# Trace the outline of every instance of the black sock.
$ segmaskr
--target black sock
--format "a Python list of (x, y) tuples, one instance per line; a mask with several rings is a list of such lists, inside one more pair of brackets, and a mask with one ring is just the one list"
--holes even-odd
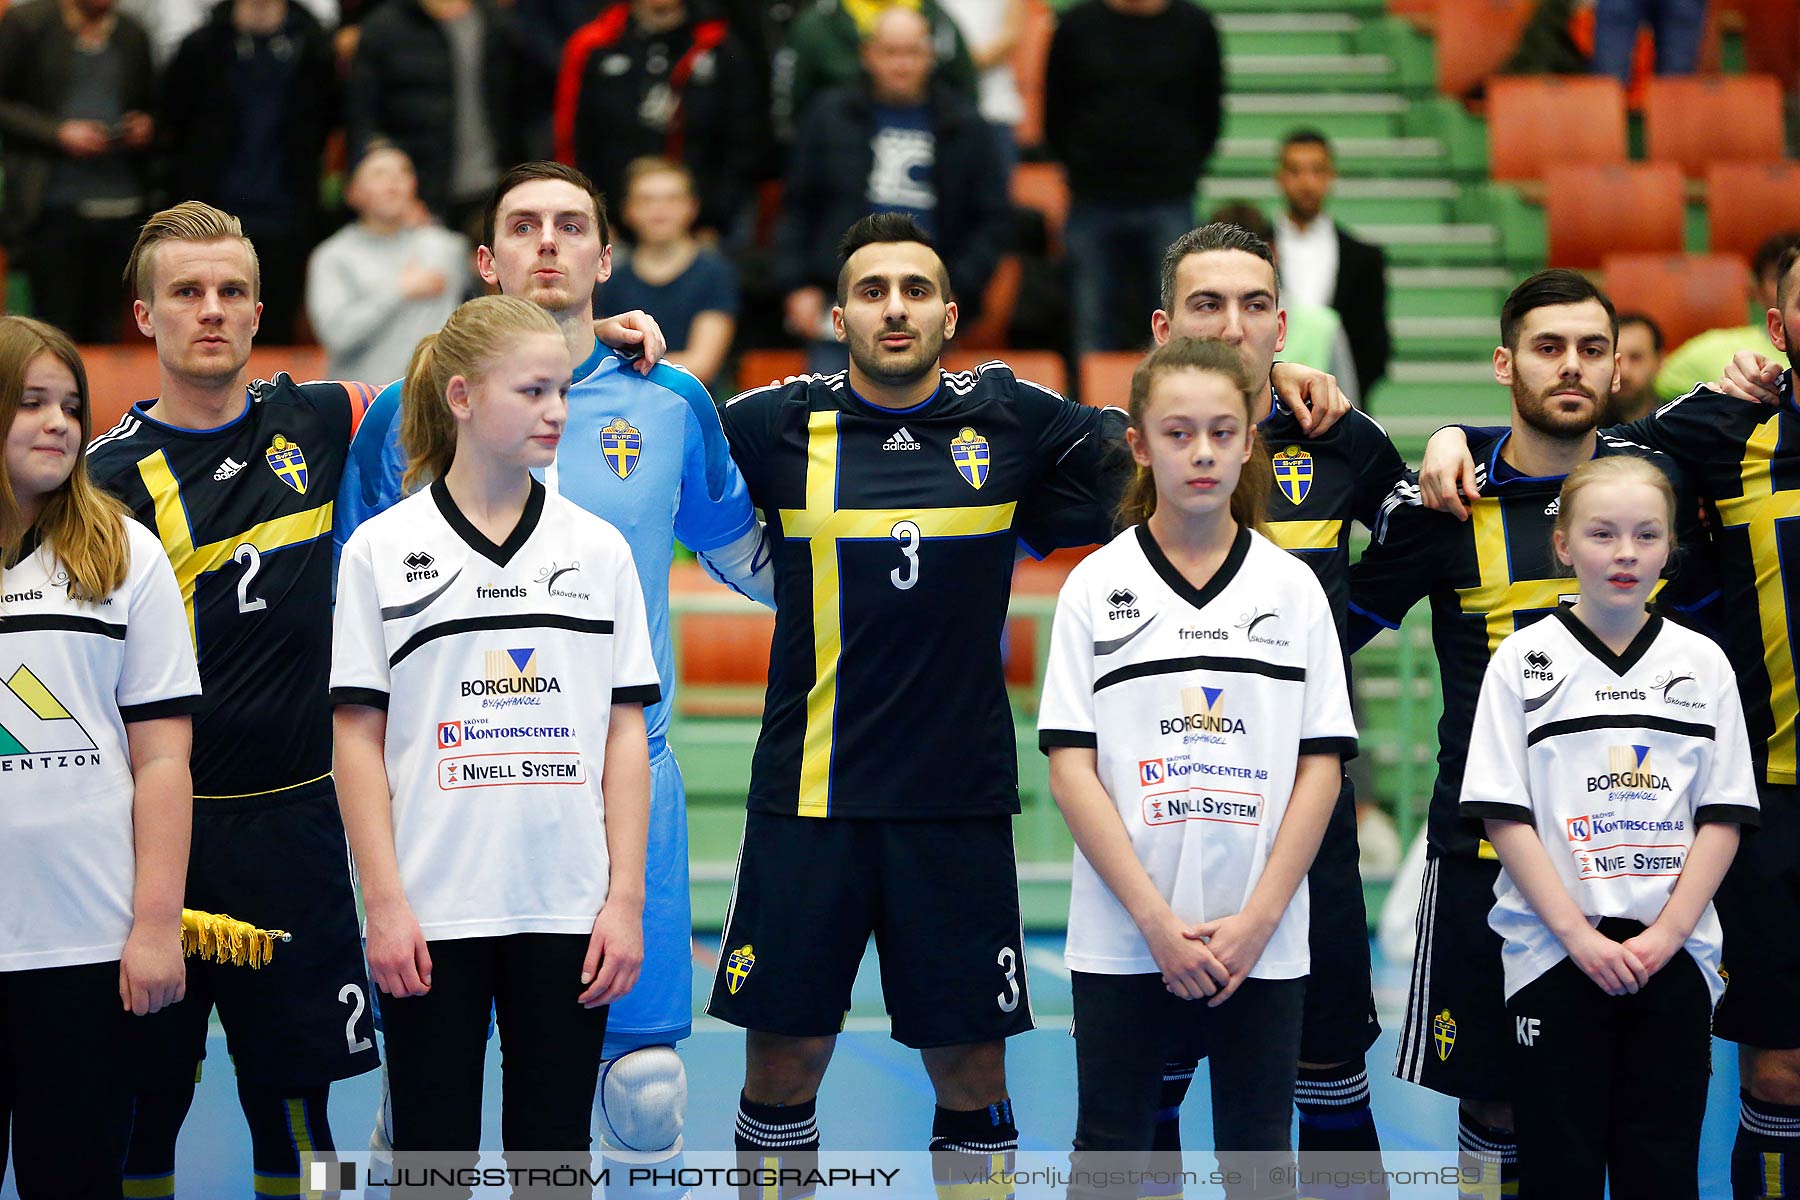
[(1741, 1089), (1740, 1121), (1730, 1160), (1731, 1187), (1734, 1200), (1761, 1200), (1789, 1195), (1787, 1166), (1800, 1163), (1800, 1106), (1783, 1105), (1757, 1099)]
[(957, 1110), (936, 1106), (930, 1145), (935, 1186), (940, 1197), (957, 1197), (963, 1200), (1012, 1200), (1018, 1136), (1010, 1100), (1003, 1100), (978, 1110)]
[(1457, 1193), (1459, 1200), (1516, 1200), (1519, 1195), (1517, 1138), (1515, 1131), (1495, 1129), (1476, 1121), (1465, 1111), (1459, 1111), (1459, 1151), (1458, 1162), (1461, 1178)]
[(1139, 1200), (1183, 1200), (1182, 1176), (1183, 1160), (1181, 1145), (1180, 1110), (1198, 1065), (1197, 1060), (1164, 1063), (1149, 1169), (1139, 1185)]
[[(328, 1154), (335, 1150), (328, 1122), (329, 1085), (306, 1089), (270, 1089), (246, 1083), (240, 1075), (238, 1082), (239, 1100), (250, 1130), (253, 1155), (253, 1187), (256, 1197), (305, 1194), (309, 1171), (308, 1162), (315, 1151)], [(341, 1194), (333, 1191), (322, 1194), (333, 1198)]]
[[(1335, 1166), (1347, 1170), (1379, 1169), (1380, 1144), (1370, 1105), (1370, 1096), (1365, 1062), (1361, 1058), (1334, 1066), (1318, 1068), (1299, 1067), (1294, 1100), (1299, 1114), (1298, 1148), (1304, 1168), (1310, 1155), (1316, 1160), (1311, 1165), (1324, 1172)], [(1375, 1182), (1341, 1187), (1320, 1183), (1311, 1185), (1311, 1191), (1323, 1200), (1383, 1200), (1389, 1193), (1377, 1176)], [(1352, 1159), (1344, 1155), (1375, 1156)]]
[(149, 1080), (135, 1092), (132, 1130), (124, 1168), (123, 1194), (126, 1200), (158, 1200), (175, 1195), (175, 1148), (180, 1130), (191, 1105), (202, 1066), (197, 1062), (190, 1067), (180, 1067), (164, 1078)]
[(816, 1184), (807, 1177), (817, 1169), (820, 1140), (816, 1117), (816, 1099), (792, 1105), (768, 1105), (751, 1102), (741, 1093), (735, 1135), (738, 1167), (757, 1173), (750, 1183), (738, 1187), (740, 1200), (760, 1200), (772, 1196), (779, 1200), (807, 1200), (815, 1194)]

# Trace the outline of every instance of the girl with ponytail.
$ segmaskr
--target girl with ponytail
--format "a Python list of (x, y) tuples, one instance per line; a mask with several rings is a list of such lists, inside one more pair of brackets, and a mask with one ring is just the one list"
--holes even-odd
[(409, 1151), (457, 1152), (472, 1162), (479, 1143), (487, 1014), (494, 1011), (505, 1048), (504, 1149), (566, 1153), (568, 1166), (584, 1167), (608, 1005), (633, 987), (642, 960), (649, 761), (643, 707), (659, 698), (640, 585), (626, 540), (611, 525), (547, 490), (531, 473), (553, 463), (565, 423), (571, 370), (566, 343), (548, 312), (520, 298), (493, 296), (469, 301), (415, 351), (404, 385), (402, 444), (408, 456), (407, 485), (430, 484), (357, 528), (342, 554), (333, 644), (334, 766), (341, 808), (365, 896), (369, 974), (383, 993), (396, 1196), (413, 1195)]
[(1209, 1055), (1220, 1168), (1238, 1175), (1226, 1195), (1293, 1196), (1290, 1120), (1309, 957), (1306, 876), (1338, 796), (1342, 756), (1355, 752), (1355, 737), (1339, 645), (1329, 605), (1312, 571), (1259, 533), (1272, 472), (1254, 425), (1257, 401), (1236, 349), (1218, 340), (1174, 339), (1150, 353), (1133, 375), (1127, 439), (1140, 469), (1122, 503), (1126, 531), (1074, 569), (1059, 597), (1040, 718), (1040, 745), (1050, 757), (1051, 790), (1077, 844), (1066, 958), (1072, 970), (1078, 1069), (1077, 1178), (1105, 1178), (1080, 1169), (1087, 1154), (1129, 1154), (1143, 1168), (1152, 1148), (1164, 1059)]

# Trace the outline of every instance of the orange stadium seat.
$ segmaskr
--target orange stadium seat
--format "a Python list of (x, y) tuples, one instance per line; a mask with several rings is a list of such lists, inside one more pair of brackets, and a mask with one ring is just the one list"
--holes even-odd
[(1012, 202), (1018, 207), (1036, 210), (1043, 213), (1052, 257), (1060, 256), (1063, 236), (1071, 201), (1068, 187), (1061, 164), (1043, 162), (1039, 163), (1021, 163), (1014, 169), (1010, 189)]
[(1602, 263), (1606, 292), (1620, 311), (1637, 310), (1651, 314), (1662, 330), (1669, 349), (1706, 330), (1741, 325), (1746, 320), (1749, 286), (1749, 268), (1747, 260), (1737, 255), (1679, 255), (1633, 254), (1607, 256)]
[(1014, 77), (1024, 104), (1024, 115), (1014, 128), (1015, 136), (1020, 147), (1037, 147), (1044, 141), (1044, 90), (1048, 53), (1055, 26), (1055, 14), (1044, 0), (1025, 0), (1021, 31), (1011, 56)]
[(1465, 96), (1496, 73), (1511, 56), (1535, 5), (1533, 0), (1435, 0), (1436, 61), (1439, 93), (1454, 97)]
[(1088, 352), (1082, 356), (1079, 367), (1079, 398), (1083, 404), (1099, 407), (1111, 405), (1123, 408), (1128, 405), (1132, 372), (1144, 355), (1133, 351)]
[(1684, 247), (1685, 189), (1680, 170), (1671, 163), (1643, 163), (1606, 166), (1556, 165), (1547, 172), (1546, 204), (1549, 266), (1593, 269), (1609, 253), (1680, 253)]
[(1702, 177), (1708, 164), (1718, 161), (1779, 161), (1785, 153), (1781, 85), (1772, 75), (1751, 76), (1665, 76), (1652, 78), (1647, 84), (1645, 118), (1648, 160), (1677, 164), (1687, 177)]
[(762, 387), (806, 371), (806, 355), (804, 351), (792, 349), (746, 350), (740, 357), (737, 375), (737, 385), (739, 392)]
[(1067, 390), (1067, 372), (1062, 358), (1057, 352), (1038, 350), (1011, 350), (1000, 352), (973, 347), (963, 348), (959, 340), (946, 345), (942, 364), (950, 371), (965, 371), (990, 360), (998, 359), (1006, 363), (1020, 379), (1028, 380), (1061, 393)]
[(1706, 169), (1706, 204), (1710, 233), (1710, 248), (1713, 253), (1733, 253), (1752, 258), (1757, 247), (1771, 234), (1790, 229), (1800, 229), (1800, 163), (1790, 161), (1770, 163), (1714, 163)]
[(1540, 180), (1550, 166), (1563, 162), (1601, 165), (1626, 162), (1626, 118), (1624, 92), (1617, 80), (1595, 76), (1533, 76), (1495, 78), (1488, 87), (1488, 109), (1491, 176), (1501, 180)]

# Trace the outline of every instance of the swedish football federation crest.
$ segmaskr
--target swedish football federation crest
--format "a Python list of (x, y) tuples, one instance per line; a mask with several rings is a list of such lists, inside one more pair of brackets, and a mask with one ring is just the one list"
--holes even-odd
[(308, 466), (303, 452), (298, 443), (291, 442), (283, 435), (277, 434), (265, 451), (265, 459), (275, 475), (299, 494), (305, 494), (308, 481)]
[(1433, 1038), (1437, 1055), (1440, 1061), (1446, 1061), (1453, 1050), (1457, 1034), (1457, 1024), (1447, 1007), (1433, 1018)]
[(1289, 445), (1272, 456), (1274, 479), (1282, 494), (1294, 505), (1298, 506), (1304, 501), (1310, 489), (1313, 475), (1313, 459), (1310, 453), (1295, 445)]
[(752, 944), (745, 944), (729, 953), (726, 966), (727, 986), (730, 994), (737, 994), (746, 981), (755, 963), (755, 957)]
[(989, 443), (971, 427), (964, 427), (951, 443), (950, 448), (952, 460), (963, 477), (974, 489), (981, 489), (988, 476), (991, 456)]
[(628, 478), (635, 468), (642, 451), (643, 442), (641, 432), (622, 417), (614, 417), (601, 433), (602, 452), (609, 466), (620, 479)]

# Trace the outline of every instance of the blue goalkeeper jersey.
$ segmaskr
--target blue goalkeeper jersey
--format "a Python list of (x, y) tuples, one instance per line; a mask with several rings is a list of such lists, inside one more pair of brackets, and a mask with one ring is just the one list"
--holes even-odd
[[(645, 708), (646, 723), (654, 751), (666, 733), (674, 691), (674, 664), (670, 631), (668, 589), (675, 539), (699, 554), (730, 544), (755, 528), (755, 515), (745, 483), (731, 458), (715, 405), (703, 385), (684, 370), (661, 363), (642, 376), (597, 341), (593, 352), (575, 368), (567, 423), (555, 463), (541, 473), (548, 487), (615, 526), (627, 538), (639, 573), (662, 700)], [(359, 524), (401, 500), (405, 458), (399, 444), (401, 383), (388, 384), (371, 406), (352, 445), (337, 503), (334, 533), (339, 551)], [(579, 586), (581, 563), (560, 564), (527, 586), (566, 588)]]

